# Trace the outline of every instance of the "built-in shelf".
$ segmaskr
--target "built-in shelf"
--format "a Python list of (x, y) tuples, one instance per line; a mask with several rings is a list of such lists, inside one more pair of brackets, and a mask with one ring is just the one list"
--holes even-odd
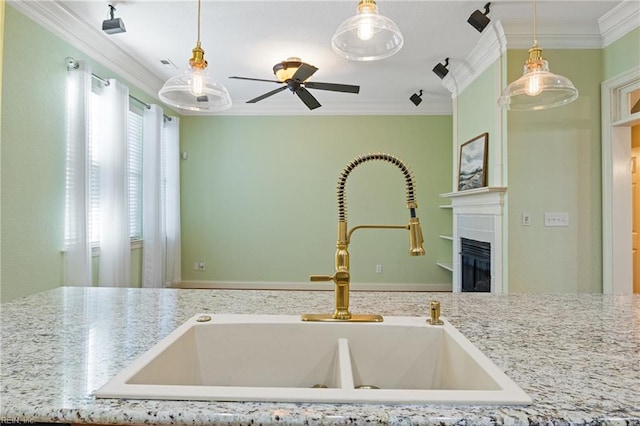
[[(436, 263), (437, 265), (438, 266), (451, 272), (453, 272), (453, 265), (452, 261), (442, 261)], [(453, 235), (447, 234), (441, 234), (437, 236), (441, 239), (449, 241), (453, 241)], [(446, 204), (440, 205), (439, 206), (440, 209), (444, 209), (453, 210), (453, 206), (450, 202), (450, 204)], [(444, 257), (448, 257), (448, 254), (447, 256)]]
[(437, 262), (437, 264), (438, 266), (451, 272), (453, 272), (453, 264), (450, 262)]

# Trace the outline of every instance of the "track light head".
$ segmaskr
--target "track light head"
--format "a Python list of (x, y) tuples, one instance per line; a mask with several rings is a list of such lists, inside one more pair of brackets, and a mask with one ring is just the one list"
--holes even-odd
[(484, 9), (484, 13), (479, 10), (475, 10), (470, 16), (467, 21), (471, 25), (479, 32), (482, 32), (490, 22), (490, 20), (487, 16), (490, 11), (490, 7), (491, 3), (490, 2), (485, 4)]
[(423, 93), (422, 89), (421, 91), (420, 89), (419, 94), (415, 93), (410, 97), (410, 100), (415, 104), (413, 105), (417, 106), (422, 102), (422, 98), (421, 97)]
[(110, 12), (110, 19), (103, 20), (102, 26), (102, 30), (108, 34), (116, 34), (126, 32), (126, 29), (124, 23), (121, 18), (114, 18), (114, 13), (116, 9), (113, 5), (109, 5)]
[(442, 79), (447, 75), (449, 71), (447, 67), (448, 67), (449, 63), (449, 58), (446, 58), (444, 64), (443, 63), (439, 63), (433, 68), (433, 72), (441, 79)]

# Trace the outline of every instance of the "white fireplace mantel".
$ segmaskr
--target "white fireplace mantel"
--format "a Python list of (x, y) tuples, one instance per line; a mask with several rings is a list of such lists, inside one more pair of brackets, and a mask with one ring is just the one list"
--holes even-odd
[(440, 194), (441, 197), (450, 199), (452, 207), (462, 208), (469, 207), (475, 211), (476, 213), (478, 209), (491, 209), (504, 204), (504, 195), (507, 191), (507, 187), (484, 187), (474, 189)]
[(503, 237), (507, 235), (503, 219), (506, 187), (483, 187), (475, 189), (441, 194), (439, 195), (444, 198), (450, 199), (453, 215), (453, 292), (461, 292), (460, 238), (467, 238), (491, 243), (491, 293), (499, 293), (506, 291), (506, 283), (503, 279), (505, 266), (504, 257)]

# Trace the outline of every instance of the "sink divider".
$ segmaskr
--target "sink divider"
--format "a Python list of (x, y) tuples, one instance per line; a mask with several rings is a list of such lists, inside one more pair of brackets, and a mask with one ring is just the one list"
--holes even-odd
[(354, 389), (354, 383), (349, 342), (347, 338), (338, 338), (338, 356), (339, 368), (340, 388), (345, 389)]

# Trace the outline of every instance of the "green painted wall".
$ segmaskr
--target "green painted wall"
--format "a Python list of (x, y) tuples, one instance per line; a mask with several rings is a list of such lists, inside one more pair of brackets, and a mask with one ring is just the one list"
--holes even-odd
[[(602, 292), (601, 181), (600, 83), (603, 79), (602, 70), (603, 55), (601, 50), (546, 50), (542, 53), (549, 62), (551, 71), (569, 77), (580, 92), (578, 100), (568, 105), (543, 111), (521, 112), (509, 111), (507, 115), (509, 164), (508, 170), (509, 214), (509, 290), (516, 292)], [(521, 75), (523, 62), (528, 54), (523, 50), (511, 50), (507, 52), (508, 82), (513, 81)], [(544, 227), (543, 212), (569, 212), (569, 227)], [(531, 214), (532, 222), (529, 227), (521, 226), (521, 215), (525, 212)]]
[[(62, 278), (62, 266), (64, 194), (64, 70), (63, 43), (10, 7), (6, 7), (3, 81), (2, 112), (2, 226), (2, 301), (58, 286)], [(34, 58), (38, 58), (38, 67), (29, 65)], [(25, 78), (25, 70), (29, 70), (29, 78)]]
[[(355, 157), (368, 152), (384, 151), (400, 157), (414, 170), (417, 184), (418, 213), (423, 226), (427, 256), (411, 258), (408, 254), (408, 232), (396, 230), (361, 230), (354, 233), (350, 247), (352, 282), (369, 283), (408, 283), (439, 284), (451, 282), (451, 274), (435, 265), (446, 242), (437, 237), (439, 233), (451, 233), (451, 212), (437, 208), (442, 202), (438, 194), (450, 191), (452, 116), (354, 117), (183, 117), (181, 123), (181, 146), (190, 156), (182, 164), (182, 271), (184, 281), (289, 282), (307, 282), (309, 274), (332, 274), (337, 224), (336, 182), (341, 170)], [(366, 223), (404, 224), (408, 222), (403, 177), (395, 166), (380, 161), (363, 164), (354, 170), (347, 181), (348, 220), (350, 226)], [(206, 271), (193, 271), (195, 261), (206, 261)], [(383, 274), (375, 274), (375, 264), (383, 264)]]
[[(1, 191), (2, 195), (1, 216), (1, 299), (5, 301), (62, 285), (63, 277), (64, 189), (65, 143), (65, 57), (69, 56), (90, 62), (97, 74), (107, 78), (116, 77), (113, 73), (9, 6), (5, 9), (4, 46), (3, 58), (2, 123)], [(139, 282), (139, 255), (134, 255), (132, 262), (133, 282)], [(146, 102), (151, 99), (129, 84), (132, 94)], [(37, 58), (38, 67), (33, 67), (33, 58)], [(30, 70), (26, 79), (25, 70)]]
[[(457, 157), (461, 145), (475, 137), (485, 132), (489, 133), (488, 161), (487, 180), (489, 186), (502, 186), (502, 179), (500, 169), (501, 163), (499, 159), (501, 154), (502, 146), (502, 140), (497, 128), (499, 110), (496, 105), (496, 93), (499, 89), (499, 73), (500, 61), (496, 61), (471, 83), (457, 98), (457, 125), (458, 143), (455, 148)], [(458, 166), (456, 163), (456, 171)]]
[(497, 62), (490, 66), (471, 83), (458, 97), (458, 138), (461, 144), (482, 133), (487, 131), (490, 135), (495, 133), (495, 115), (496, 109), (495, 90), (495, 74), (499, 63)]
[(603, 52), (603, 65), (604, 69), (603, 80), (607, 80), (616, 76), (640, 64), (640, 26), (605, 48)]

